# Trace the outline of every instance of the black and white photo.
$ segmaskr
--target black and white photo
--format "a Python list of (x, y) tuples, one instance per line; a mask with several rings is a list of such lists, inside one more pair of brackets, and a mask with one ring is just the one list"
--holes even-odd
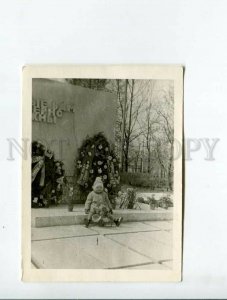
[(27, 138), (31, 145), (28, 159), (23, 161), (23, 272), (25, 281), (181, 281), (182, 221), (182, 114), (183, 92), (183, 69), (179, 66), (67, 66), (26, 66), (23, 72), (23, 138)]

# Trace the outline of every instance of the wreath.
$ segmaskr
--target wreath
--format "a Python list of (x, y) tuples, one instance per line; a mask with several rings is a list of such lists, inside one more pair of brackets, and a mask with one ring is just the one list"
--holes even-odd
[(113, 149), (103, 134), (104, 133), (100, 133), (90, 138), (88, 137), (85, 139), (78, 151), (77, 157), (75, 161), (75, 186), (77, 192), (76, 196), (80, 198), (81, 202), (84, 202), (88, 194), (91, 190), (96, 177), (101, 177), (103, 182), (104, 188), (113, 204), (113, 200), (117, 193), (119, 189), (120, 180), (119, 167), (119, 162), (117, 157), (115, 154)]
[(63, 192), (63, 186), (66, 182), (64, 166), (63, 162), (54, 159), (54, 152), (48, 149), (39, 141), (33, 141), (32, 144), (32, 164), (31, 169), (32, 181), (32, 196), (31, 203), (32, 207), (36, 208), (41, 207), (48, 207), (52, 203), (56, 204), (56, 205), (60, 203), (62, 198)]

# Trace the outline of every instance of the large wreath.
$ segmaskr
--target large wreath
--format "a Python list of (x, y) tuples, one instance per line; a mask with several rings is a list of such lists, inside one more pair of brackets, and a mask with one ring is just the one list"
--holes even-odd
[[(119, 162), (115, 154), (113, 149), (105, 137), (102, 133), (98, 133), (98, 134), (91, 138), (87, 137), (80, 148), (79, 147), (77, 158), (75, 161), (75, 184), (77, 192), (76, 197), (79, 197), (80, 202), (84, 202), (87, 195), (91, 190), (96, 177), (101, 177), (104, 185), (105, 190), (109, 195), (109, 196), (113, 203), (113, 199), (119, 189), (120, 178), (119, 171)], [(78, 198), (74, 200), (78, 202)]]
[(34, 141), (32, 144), (32, 164), (31, 169), (32, 181), (32, 197), (31, 202), (33, 208), (42, 207), (48, 207), (51, 203), (58, 204), (61, 202), (63, 193), (63, 186), (66, 182), (64, 166), (63, 162), (58, 160), (54, 160), (54, 154), (51, 150), (47, 149), (42, 143), (38, 141)]

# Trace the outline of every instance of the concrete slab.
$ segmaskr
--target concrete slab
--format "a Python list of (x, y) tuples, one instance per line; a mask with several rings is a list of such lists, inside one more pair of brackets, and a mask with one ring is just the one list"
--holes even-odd
[(153, 263), (151, 264), (141, 265), (129, 267), (126, 269), (131, 269), (146, 270), (168, 270), (168, 267), (165, 266), (161, 264)]
[(152, 260), (131, 250), (126, 247), (122, 246), (115, 242), (102, 236), (89, 236), (85, 237), (79, 237), (62, 239), (39, 241), (32, 241), (32, 259), (39, 268), (60, 269), (79, 269), (84, 268), (84, 269), (107, 268), (118, 268), (124, 266), (126, 267), (131, 265), (147, 263), (151, 263)]
[(151, 225), (147, 225), (141, 222), (127, 222), (121, 224), (120, 227), (116, 227), (114, 224), (112, 227), (110, 226), (101, 227), (97, 226), (90, 227), (90, 229), (96, 233), (104, 235), (116, 234), (120, 234), (136, 232), (140, 232), (155, 231), (159, 230), (158, 228), (154, 227)]
[[(98, 258), (101, 257), (102, 261), (105, 261), (109, 268), (113, 268), (132, 265), (133, 264), (138, 264), (146, 262), (151, 262), (151, 260), (127, 248), (123, 247), (117, 243), (116, 243), (109, 239), (107, 239), (99, 235), (98, 248), (96, 243), (93, 248), (89, 246), (90, 244), (89, 242), (88, 245), (89, 249), (87, 251), (91, 254)], [(96, 242), (98, 240), (94, 238), (93, 238)]]
[[(145, 229), (143, 230), (148, 230), (152, 231), (155, 230), (155, 231), (158, 229), (150, 224), (148, 225), (143, 222), (127, 222), (126, 225), (131, 228), (135, 228), (139, 230), (141, 229), (141, 230)], [(124, 223), (121, 224), (124, 225)]]
[(45, 269), (78, 269), (85, 268), (83, 269), (96, 268), (104, 268), (107, 266), (99, 260), (85, 252), (83, 247), (78, 243), (77, 238), (70, 238), (68, 239), (60, 239), (52, 240), (38, 241), (32, 242), (32, 260), (38, 268)]
[[(65, 207), (63, 210), (57, 209), (56, 211), (53, 209), (40, 209), (32, 210), (32, 227), (43, 227), (58, 226), (75, 225), (84, 224), (84, 219), (86, 216), (83, 211), (79, 210), (78, 211), (68, 212)], [(125, 222), (148, 221), (153, 221), (172, 220), (173, 214), (171, 210), (115, 210), (113, 214), (117, 217), (123, 217)]]
[(159, 242), (156, 240), (152, 239), (152, 233), (145, 233), (141, 232), (139, 233), (130, 233), (122, 235), (114, 235), (108, 236), (108, 237), (122, 245), (129, 248), (138, 253), (145, 256), (150, 258), (154, 262), (158, 262), (164, 260), (168, 260), (172, 259), (172, 247), (169, 246)]
[(145, 221), (144, 223), (148, 225), (152, 225), (150, 226), (155, 227), (161, 230), (172, 230), (173, 225), (172, 224), (172, 223), (165, 221), (154, 221), (156, 222)]
[(147, 234), (147, 237), (152, 239), (169, 246), (172, 246), (173, 242), (172, 230), (171, 232), (165, 231), (161, 230), (163, 231), (154, 231), (146, 233), (147, 232), (143, 232), (143, 234), (144, 238)]
[(49, 227), (37, 228), (33, 228), (31, 229), (32, 235), (31, 239), (34, 241), (50, 239), (63, 238), (70, 237), (85, 236), (89, 236), (97, 234), (97, 233), (93, 231), (88, 228), (86, 228), (82, 225), (73, 225), (69, 226), (57, 226)]
[[(51, 206), (48, 208), (42, 208), (34, 209), (34, 207), (31, 211), (32, 227), (45, 227), (43, 226), (35, 226), (38, 224), (43, 222), (42, 218), (53, 218), (52, 222), (54, 225), (54, 221), (56, 217), (59, 223), (55, 225), (74, 225), (75, 223), (72, 223), (73, 221), (74, 222), (75, 216), (79, 215), (84, 214), (84, 205), (77, 205), (73, 208), (73, 212), (69, 212), (68, 210), (68, 206), (66, 205), (63, 205), (59, 206)], [(67, 217), (71, 217), (67, 219), (67, 224), (62, 224), (60, 223), (65, 221), (64, 219)], [(49, 224), (51, 224), (51, 220), (47, 219), (49, 220)], [(72, 224), (68, 224), (70, 220)]]

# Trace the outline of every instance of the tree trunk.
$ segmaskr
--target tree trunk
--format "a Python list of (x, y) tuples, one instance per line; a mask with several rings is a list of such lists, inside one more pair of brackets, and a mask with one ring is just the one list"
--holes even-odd
[(125, 152), (124, 155), (125, 153), (124, 160), (124, 171), (127, 172), (128, 172), (128, 168), (129, 164), (128, 161), (129, 149), (129, 145), (128, 140), (124, 141), (126, 142), (125, 148)]
[[(127, 134), (125, 141), (126, 150), (125, 153), (125, 172), (128, 172), (128, 168), (129, 164), (128, 160), (129, 152), (129, 148), (131, 133), (132, 116), (133, 99), (134, 82), (134, 80), (132, 80), (132, 88), (130, 100), (129, 116), (129, 120)], [(127, 80), (126, 82), (126, 94), (127, 92)], [(127, 98), (127, 95), (126, 96)]]
[(172, 172), (173, 156), (173, 144), (171, 144), (171, 153), (169, 161), (168, 170), (168, 186), (171, 191), (173, 190), (173, 177)]
[(151, 157), (151, 153), (149, 149), (148, 152), (148, 161), (147, 172), (150, 173), (151, 169), (150, 171)]
[(172, 180), (171, 167), (171, 163), (168, 168), (168, 187), (172, 192), (173, 187), (172, 184)]
[(125, 157), (125, 170), (123, 171), (128, 172), (128, 165), (129, 167), (128, 160), (128, 154), (126, 154)]
[(121, 153), (121, 166), (122, 172), (127, 170), (124, 170), (124, 154), (125, 138), (125, 134), (126, 112), (127, 95), (127, 88), (128, 82), (126, 78), (125, 85), (125, 95), (123, 107), (123, 113), (122, 130), (122, 136)]

